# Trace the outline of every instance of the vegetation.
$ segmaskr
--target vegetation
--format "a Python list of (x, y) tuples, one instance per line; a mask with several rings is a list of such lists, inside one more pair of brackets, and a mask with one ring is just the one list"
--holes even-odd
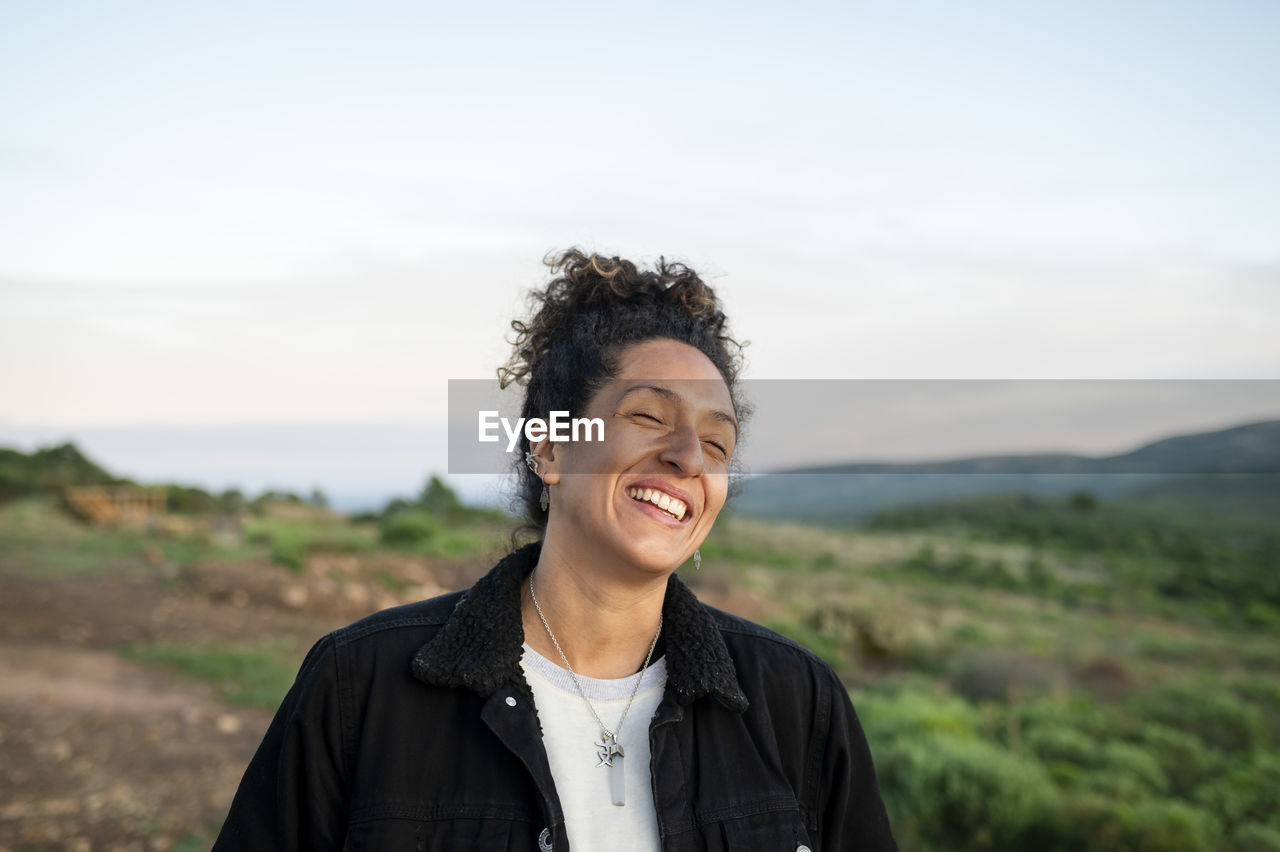
[(287, 514), (282, 516), (269, 514), (247, 520), (243, 526), (243, 537), (248, 542), (266, 547), (271, 561), (294, 572), (305, 571), (307, 557), (311, 554), (323, 552), (342, 553), (366, 553), (375, 549), (377, 544), (376, 532), (367, 526), (349, 523), (343, 518), (322, 512), (308, 515)]
[(203, 852), (211, 847), (221, 828), (216, 828), (205, 832), (184, 834), (174, 845), (170, 852)]
[(407, 553), (453, 557), (458, 557), (490, 547), (498, 540), (509, 519), (499, 510), (464, 506), (453, 491), (437, 476), (432, 475), (416, 500), (393, 500), (379, 514), (369, 517), (377, 524), (379, 539), (382, 544)]
[(87, 458), (71, 442), (60, 445), (40, 449), (28, 455), (9, 448), (0, 448), (0, 502), (27, 495), (42, 494), (50, 495), (58, 493), (67, 486), (128, 484), (128, 480), (115, 477)]
[(212, 534), (212, 526), (177, 527), (147, 531), (118, 527), (95, 527), (87, 525), (59, 510), (56, 497), (28, 496), (0, 505), (0, 556), (7, 557), (28, 579), (51, 579), (85, 577), (131, 576), (159, 570), (172, 579), (197, 562), (238, 562), (253, 558), (259, 550), (237, 538), (232, 540), (220, 539)]
[(295, 642), (283, 641), (260, 646), (188, 646), (165, 643), (127, 646), (120, 650), (125, 659), (168, 666), (187, 676), (213, 683), (223, 699), (233, 704), (274, 709), (278, 706), (294, 679), (300, 660)]
[[(1195, 603), (1204, 612), (1258, 625), (1280, 625), (1280, 574), (1273, 569), (1280, 563), (1280, 526), (1187, 514), (1118, 502), (1107, 504), (1104, 512), (1099, 501), (1088, 493), (1081, 493), (1058, 500), (1019, 495), (960, 500), (883, 512), (868, 524), (874, 530), (945, 530), (964, 533), (976, 539), (1024, 544), (1037, 551), (1027, 563), (1016, 567), (997, 561), (979, 561), (966, 552), (941, 562), (932, 550), (922, 549), (909, 566), (927, 573), (940, 573), (999, 588), (1021, 588), (1097, 603), (1105, 599), (1131, 607), (1160, 598)], [(1062, 582), (1044, 566), (1042, 550), (1074, 557), (1095, 556), (1091, 578)]]
[[(904, 852), (955, 850), (1171, 850), (1280, 851), (1280, 574), (1280, 531), (1272, 521), (1182, 511), (1176, 503), (1140, 504), (1081, 493), (1064, 497), (990, 496), (883, 512), (860, 528), (816, 527), (723, 516), (703, 548), (703, 570), (681, 572), (704, 596), (722, 598), (825, 658), (849, 684), (878, 766), (881, 787)], [(47, 454), (40, 487), (20, 484), (0, 507), (0, 560), (35, 580), (156, 572), (180, 585), (191, 566), (236, 562), (262, 563), (345, 584), (367, 563), (363, 576), (382, 594), (413, 594), (423, 580), (394, 566), (428, 560), (445, 568), (486, 558), (505, 541), (511, 522), (499, 512), (465, 507), (441, 479), (431, 478), (418, 495), (355, 518), (328, 511), (324, 496), (213, 494), (170, 486), (171, 515), (147, 529), (91, 528), (58, 511), (53, 483), (106, 477), (65, 449)], [(257, 644), (137, 644), (121, 649), (124, 656), (209, 681), (228, 702), (274, 708), (291, 682), (301, 655), (297, 642)]]
[(1275, 618), (1274, 566), (1280, 534), (1273, 526), (1140, 507), (1081, 494), (1057, 499), (1011, 495), (954, 501), (883, 513), (861, 529), (807, 529), (732, 518), (717, 527), (694, 582), (712, 587), (733, 582), (776, 604), (766, 623), (809, 647), (837, 668), (848, 684), (875, 756), (882, 790), (903, 850), (1280, 850), (1280, 620)]

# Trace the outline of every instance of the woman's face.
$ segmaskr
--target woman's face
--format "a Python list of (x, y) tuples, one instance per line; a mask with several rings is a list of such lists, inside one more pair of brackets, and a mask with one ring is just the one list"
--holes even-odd
[(631, 566), (651, 572), (670, 572), (687, 559), (709, 532), (726, 499), (729, 467), (737, 436), (736, 419), (728, 388), (715, 366), (703, 353), (684, 343), (661, 338), (635, 345), (622, 352), (616, 377), (596, 393), (581, 416), (604, 420), (604, 440), (539, 444), (546, 481), (552, 489), (546, 542), (576, 560), (589, 560), (593, 566)]

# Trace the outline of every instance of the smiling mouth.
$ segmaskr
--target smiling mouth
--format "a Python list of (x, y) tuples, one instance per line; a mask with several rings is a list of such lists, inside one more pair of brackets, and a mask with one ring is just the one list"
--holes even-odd
[(638, 501), (650, 503), (670, 515), (677, 520), (683, 520), (689, 510), (684, 502), (656, 489), (646, 488), (631, 488), (626, 491), (630, 497)]

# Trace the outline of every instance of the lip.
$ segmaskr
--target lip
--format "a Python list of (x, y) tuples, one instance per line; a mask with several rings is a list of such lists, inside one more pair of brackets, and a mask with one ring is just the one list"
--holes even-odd
[[(653, 516), (672, 524), (679, 526), (690, 522), (695, 514), (695, 504), (691, 495), (687, 492), (674, 486), (663, 480), (655, 478), (647, 478), (628, 483), (623, 489), (624, 495), (628, 501), (639, 504), (642, 508), (647, 507)], [(645, 501), (636, 500), (625, 493), (632, 488), (645, 488), (659, 491), (684, 503), (687, 508), (685, 517), (677, 521), (658, 507)]]

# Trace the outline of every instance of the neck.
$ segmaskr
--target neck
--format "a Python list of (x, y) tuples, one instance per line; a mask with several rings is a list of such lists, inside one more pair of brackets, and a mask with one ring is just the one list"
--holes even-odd
[[(666, 591), (667, 575), (652, 576), (630, 581), (608, 576), (603, 571), (582, 570), (582, 566), (559, 557), (544, 547), (532, 576), (538, 604), (574, 672), (596, 678), (619, 678), (635, 674), (643, 666), (657, 632)], [(554, 661), (563, 662), (535, 609), (527, 580), (522, 589), (522, 613), (525, 641), (540, 654)]]

